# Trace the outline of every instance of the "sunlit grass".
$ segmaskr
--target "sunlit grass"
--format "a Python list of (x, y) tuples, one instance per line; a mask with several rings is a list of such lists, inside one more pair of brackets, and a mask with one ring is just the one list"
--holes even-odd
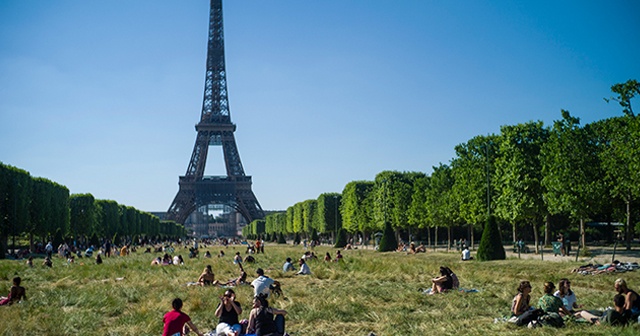
[[(529, 279), (534, 287), (532, 295), (534, 304), (542, 293), (542, 286), (545, 281), (557, 281), (563, 277), (569, 278), (580, 303), (590, 310), (610, 306), (614, 294), (613, 283), (617, 277), (623, 276), (633, 289), (640, 289), (640, 272), (611, 275), (585, 276), (569, 272), (580, 263), (514, 259), (491, 262), (459, 262), (457, 253), (429, 253), (409, 256), (401, 253), (378, 253), (371, 250), (344, 251), (344, 261), (339, 263), (318, 261), (309, 262), (312, 276), (295, 276), (293, 272), (283, 274), (281, 267), (286, 256), (296, 260), (304, 253), (301, 247), (267, 245), (266, 254), (254, 255), (257, 263), (245, 265), (249, 280), (255, 279), (255, 268), (262, 267), (269, 276), (281, 281), (285, 296), (272, 299), (272, 306), (288, 310), (287, 329), (293, 335), (367, 335), (371, 332), (381, 335), (512, 335), (525, 333), (534, 335), (593, 334), (635, 335), (640, 333), (640, 327), (608, 328), (570, 322), (565, 328), (558, 330), (543, 328), (526, 331), (504, 323), (493, 323), (494, 318), (508, 315), (510, 303), (520, 280)], [(184, 309), (201, 330), (212, 330), (215, 326), (214, 310), (224, 289), (185, 285), (195, 280), (207, 264), (212, 266), (217, 280), (226, 281), (239, 275), (238, 267), (231, 262), (233, 253), (245, 250), (238, 246), (225, 249), (226, 258), (186, 259), (183, 266), (150, 266), (150, 261), (157, 255), (139, 253), (126, 257), (107, 258), (103, 265), (95, 265), (90, 259), (79, 259), (75, 265), (68, 265), (57, 257), (52, 269), (40, 267), (41, 260), (36, 260), (34, 268), (28, 268), (20, 261), (0, 260), (0, 294), (7, 295), (13, 276), (22, 276), (29, 300), (11, 307), (0, 307), (0, 335), (160, 335), (162, 328), (162, 315), (170, 309), (172, 298), (179, 297), (185, 301)], [(478, 293), (455, 292), (444, 295), (423, 295), (419, 289), (428, 288), (440, 265), (448, 265), (459, 275), (462, 287), (479, 289)], [(243, 318), (247, 318), (253, 291), (249, 286), (239, 286), (235, 292), (244, 309)], [(315, 252), (322, 257), (327, 250), (334, 256), (335, 249), (320, 246)], [(208, 248), (215, 257), (221, 247)], [(179, 249), (176, 254), (188, 255), (187, 249)]]

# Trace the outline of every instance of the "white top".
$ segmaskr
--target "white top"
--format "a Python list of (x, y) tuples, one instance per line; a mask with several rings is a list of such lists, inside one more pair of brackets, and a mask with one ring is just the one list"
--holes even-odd
[(470, 260), (470, 251), (468, 249), (464, 249), (462, 252), (462, 260)]
[(254, 296), (258, 296), (258, 294), (262, 293), (267, 295), (267, 297), (269, 296), (270, 292), (270, 288), (269, 288), (274, 282), (274, 280), (268, 277), (264, 276), (259, 276), (259, 277), (252, 281), (251, 285), (254, 287)]
[(560, 297), (560, 291), (556, 291), (553, 295), (561, 299), (565, 308), (569, 311), (573, 310), (574, 305), (577, 301), (576, 297), (574, 292), (572, 291), (570, 295), (565, 295), (564, 297)]
[(307, 275), (311, 274), (311, 272), (307, 264), (305, 263), (303, 264), (302, 264), (298, 273), (296, 274), (303, 275)]

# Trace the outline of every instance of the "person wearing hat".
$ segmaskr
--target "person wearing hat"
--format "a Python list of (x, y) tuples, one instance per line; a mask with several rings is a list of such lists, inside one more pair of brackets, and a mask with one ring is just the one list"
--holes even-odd
[(251, 285), (254, 289), (254, 297), (256, 297), (262, 293), (268, 298), (271, 292), (270, 287), (274, 282), (274, 280), (264, 275), (264, 270), (259, 267), (256, 271), (258, 278), (252, 281)]

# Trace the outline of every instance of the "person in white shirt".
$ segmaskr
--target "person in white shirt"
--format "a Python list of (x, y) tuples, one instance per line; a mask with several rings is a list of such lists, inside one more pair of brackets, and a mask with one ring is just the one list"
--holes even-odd
[(473, 258), (470, 256), (470, 252), (468, 248), (469, 247), (465, 247), (465, 248), (462, 252), (462, 259), (463, 261), (470, 260)]
[(268, 299), (271, 291), (270, 287), (274, 282), (274, 280), (264, 275), (264, 270), (259, 267), (256, 271), (258, 278), (252, 281), (251, 285), (254, 289), (254, 297), (257, 297), (260, 293), (265, 294)]
[(290, 258), (286, 258), (286, 260), (284, 264), (283, 265), (283, 272), (294, 271), (294, 267), (292, 263), (291, 264), (292, 259)]
[(299, 261), (300, 269), (298, 273), (295, 275), (310, 275), (311, 273), (310, 269), (309, 268), (304, 259), (301, 258)]

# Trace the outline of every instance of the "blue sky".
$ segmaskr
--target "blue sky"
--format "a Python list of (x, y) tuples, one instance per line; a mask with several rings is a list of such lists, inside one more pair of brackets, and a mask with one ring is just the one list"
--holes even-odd
[[(304, 1), (228, 0), (223, 2), (228, 89), (232, 121), (237, 125), (236, 140), (246, 174), (253, 177), (253, 189), (264, 210), (282, 209), (325, 192), (340, 192), (350, 180), (371, 180), (383, 170), (420, 171), (430, 174), (433, 166), (453, 159), (454, 146), (480, 134), (498, 133), (501, 126), (541, 119), (547, 126), (560, 117), (560, 109), (566, 109), (586, 123), (622, 114), (619, 105), (605, 103), (602, 98), (611, 96), (610, 85), (640, 78), (640, 1), (511, 1), (345, 0)], [(185, 174), (195, 140), (203, 96), (209, 2), (205, 0), (179, 1), (152, 0), (70, 1), (0, 0), (0, 161), (68, 186), (72, 193), (91, 193), (98, 199), (111, 199), (146, 211), (165, 211), (178, 191), (178, 176)], [(209, 154), (208, 174), (223, 174), (221, 150), (215, 146)]]

